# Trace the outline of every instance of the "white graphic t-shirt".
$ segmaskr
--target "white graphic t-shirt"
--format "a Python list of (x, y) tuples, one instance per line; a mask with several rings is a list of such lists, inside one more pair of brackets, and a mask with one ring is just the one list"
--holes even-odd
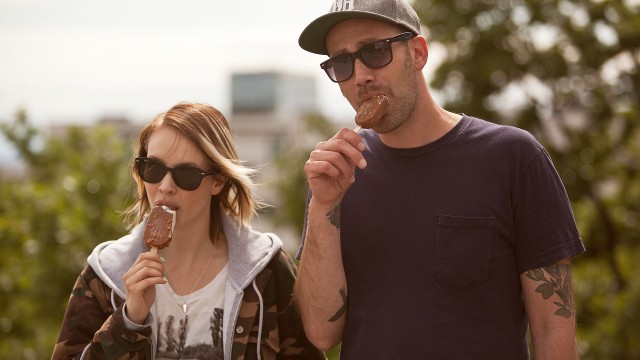
[[(156, 296), (155, 307), (158, 321), (155, 330), (158, 335), (157, 340), (156, 359), (162, 360), (175, 359), (223, 359), (222, 334), (223, 328), (224, 294), (228, 276), (227, 265), (225, 265), (215, 278), (203, 288), (183, 297), (176, 295), (168, 284), (156, 285)], [(186, 307), (182, 306), (186, 301)]]

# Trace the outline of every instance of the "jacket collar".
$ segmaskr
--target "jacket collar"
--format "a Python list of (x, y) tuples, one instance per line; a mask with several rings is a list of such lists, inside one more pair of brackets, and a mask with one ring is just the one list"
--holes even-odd
[[(270, 233), (262, 233), (241, 225), (224, 213), (221, 217), (223, 222), (223, 227), (228, 243), (228, 268), (229, 272), (228, 281), (232, 287), (239, 290), (247, 287), (282, 247), (282, 242), (277, 235)], [(100, 279), (116, 292), (118, 296), (124, 299), (125, 295), (124, 281), (121, 276), (128, 271), (141, 253), (149, 250), (142, 240), (147, 220), (146, 217), (142, 222), (133, 228), (131, 233), (117, 240), (109, 241), (99, 244), (88, 258), (88, 263), (94, 270)]]

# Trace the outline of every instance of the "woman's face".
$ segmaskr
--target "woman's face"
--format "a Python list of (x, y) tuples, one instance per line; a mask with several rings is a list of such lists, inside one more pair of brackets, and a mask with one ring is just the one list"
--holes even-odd
[[(157, 205), (165, 205), (176, 211), (176, 230), (190, 228), (194, 226), (209, 226), (211, 196), (219, 193), (224, 183), (214, 176), (207, 176), (203, 178), (199, 187), (192, 191), (181, 189), (175, 183), (169, 171), (159, 183), (144, 183), (151, 208)], [(174, 168), (180, 165), (194, 166), (206, 172), (212, 171), (205, 157), (190, 140), (173, 128), (162, 126), (154, 131), (151, 135), (148, 142), (147, 157), (161, 161), (167, 167)]]

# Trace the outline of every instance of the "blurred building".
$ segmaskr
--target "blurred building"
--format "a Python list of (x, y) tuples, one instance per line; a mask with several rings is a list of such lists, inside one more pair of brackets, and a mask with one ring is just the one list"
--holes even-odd
[(309, 113), (316, 110), (316, 97), (315, 78), (308, 76), (295, 75), (276, 72), (261, 72), (259, 73), (237, 73), (232, 75), (231, 84), (231, 103), (230, 126), (234, 134), (241, 158), (251, 166), (269, 165), (286, 140), (291, 138), (298, 130), (302, 118)]
[[(257, 73), (237, 73), (232, 75), (231, 84), (231, 107), (232, 111), (229, 117), (230, 124), (238, 149), (240, 157), (248, 166), (261, 168), (257, 181), (261, 183), (267, 183), (277, 178), (273, 162), (278, 153), (288, 141), (294, 141), (296, 136), (301, 134), (302, 119), (308, 114), (316, 110), (316, 97), (315, 78), (308, 76), (295, 75), (276, 72), (261, 72)], [(268, 186), (261, 186), (261, 194), (269, 203), (276, 203), (277, 199)]]
[[(267, 203), (277, 206), (272, 211), (278, 211), (279, 201), (272, 184), (277, 178), (277, 172), (273, 161), (286, 143), (298, 140), (303, 132), (301, 128), (303, 118), (308, 114), (317, 110), (315, 81), (314, 77), (275, 72), (257, 72), (255, 73), (232, 73), (231, 84), (231, 113), (228, 117), (240, 157), (249, 166), (261, 169), (255, 180), (259, 184), (258, 193)], [(286, 249), (293, 253), (297, 248), (300, 235), (294, 233), (291, 229), (277, 228), (270, 222), (269, 214), (265, 214), (256, 219), (255, 227), (260, 230), (274, 232), (283, 238)]]

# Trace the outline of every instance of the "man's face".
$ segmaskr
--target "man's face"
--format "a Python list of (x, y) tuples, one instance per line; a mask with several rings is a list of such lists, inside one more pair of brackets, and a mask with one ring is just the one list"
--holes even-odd
[[(355, 59), (354, 72), (348, 79), (339, 83), (341, 91), (356, 111), (362, 102), (378, 94), (384, 94), (389, 98), (390, 108), (388, 114), (375, 130), (381, 133), (392, 131), (403, 123), (414, 108), (417, 89), (417, 75), (419, 71), (415, 67), (409, 51), (407, 50), (406, 41), (390, 43), (393, 60), (388, 65), (376, 69), (368, 67), (359, 59)], [(393, 37), (405, 31), (400, 27), (390, 23), (377, 20), (365, 19), (349, 19), (336, 24), (329, 32), (326, 38), (326, 44), (330, 57), (354, 53), (366, 45), (376, 41)]]

